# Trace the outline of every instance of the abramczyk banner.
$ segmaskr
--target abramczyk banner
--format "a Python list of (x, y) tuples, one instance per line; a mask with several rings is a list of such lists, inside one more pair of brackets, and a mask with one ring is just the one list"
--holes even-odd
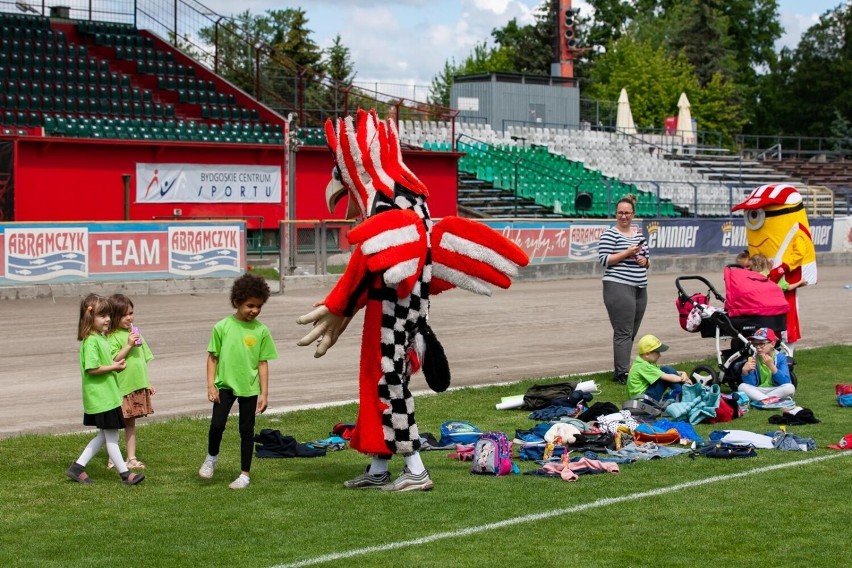
[(219, 165), (185, 164), (160, 164), (136, 163), (136, 203), (282, 203), (282, 168), (278, 166)]
[(164, 279), (236, 276), (245, 269), (245, 223), (233, 222), (107, 223), (29, 224), (19, 223), (0, 225), (0, 285), (129, 279)]

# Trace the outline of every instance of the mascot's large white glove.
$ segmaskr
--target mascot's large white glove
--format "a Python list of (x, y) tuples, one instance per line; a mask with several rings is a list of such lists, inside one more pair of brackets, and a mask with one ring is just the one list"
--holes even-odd
[(316, 358), (322, 357), (337, 341), (348, 325), (351, 319), (350, 317), (338, 316), (330, 312), (325, 305), (319, 305), (313, 311), (298, 318), (297, 323), (301, 325), (313, 324), (313, 329), (298, 342), (297, 346), (307, 346), (316, 341), (317, 347), (314, 356)]

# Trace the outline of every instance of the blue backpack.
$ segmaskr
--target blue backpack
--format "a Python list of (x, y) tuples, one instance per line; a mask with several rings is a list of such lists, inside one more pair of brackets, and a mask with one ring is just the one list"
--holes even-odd
[(470, 423), (465, 421), (447, 421), (441, 424), (441, 437), (439, 443), (440, 446), (452, 446), (458, 444), (475, 444), (479, 439), (482, 434), (481, 430)]
[(511, 460), (511, 445), (505, 433), (501, 432), (488, 432), (481, 435), (474, 448), (473, 461), (470, 473), (500, 476), (507, 475), (515, 471), (515, 467)]

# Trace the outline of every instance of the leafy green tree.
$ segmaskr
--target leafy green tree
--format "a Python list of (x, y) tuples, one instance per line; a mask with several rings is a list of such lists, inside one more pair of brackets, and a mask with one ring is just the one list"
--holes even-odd
[(599, 57), (584, 96), (607, 101), (616, 101), (622, 88), (626, 88), (629, 96), (634, 121), (639, 128), (662, 128), (666, 117), (677, 113), (677, 101), (681, 92), (686, 92), (691, 102), (700, 88), (693, 68), (682, 53), (670, 57), (662, 47), (654, 47), (645, 42), (639, 42), (628, 36), (624, 36)]
[(735, 135), (739, 133), (746, 119), (737, 98), (736, 85), (717, 72), (703, 87), (699, 82), (694, 68), (683, 53), (667, 54), (663, 47), (655, 47), (649, 43), (636, 40), (626, 34), (604, 54), (600, 56), (593, 72), (587, 95), (604, 101), (616, 101), (623, 87), (628, 91), (634, 121), (639, 129), (659, 129), (664, 125), (666, 117), (678, 114), (677, 103), (681, 92), (685, 92), (690, 101), (692, 115), (698, 123), (700, 131), (721, 132), (722, 143), (729, 147), (733, 145)]
[(537, 10), (535, 23), (523, 26), (519, 25), (516, 19), (512, 20), (502, 28), (495, 28), (491, 34), (497, 46), (497, 51), (503, 52), (512, 70), (516, 72), (535, 74), (550, 74), (550, 65), (555, 59), (557, 27), (554, 3), (545, 1)]
[(322, 50), (311, 38), (312, 31), (307, 27), (308, 19), (304, 10), (300, 8), (295, 9), (273, 10), (267, 11), (270, 28), (267, 42), (276, 52), (304, 68), (308, 68), (311, 74), (321, 73), (323, 69), (322, 60)]
[(706, 85), (694, 94), (694, 99), (690, 99), (692, 115), (697, 119), (699, 130), (707, 133), (711, 136), (718, 132), (721, 136), (720, 140), (707, 139), (704, 143), (711, 144), (721, 143), (725, 148), (733, 148), (735, 144), (735, 138), (741, 131), (748, 119), (741, 103), (737, 85), (724, 77), (722, 73), (716, 73)]
[[(852, 90), (852, 5), (846, 3), (824, 14), (817, 23), (805, 32), (797, 48), (793, 51), (782, 54), (785, 59), (770, 85), (774, 90), (770, 95), (771, 100), (775, 101), (778, 112), (773, 116), (777, 133), (825, 137), (829, 135), (837, 115), (847, 120), (852, 119), (852, 99), (849, 95)], [(765, 127), (770, 128), (774, 123), (768, 123)]]
[(253, 15), (247, 10), (232, 17), (222, 19), (217, 25), (201, 28), (198, 33), (200, 40), (209, 46), (208, 50), (213, 56), (212, 66), (217, 70), (218, 74), (224, 77), (244, 90), (254, 93), (255, 60), (252, 44), (244, 38), (260, 38), (266, 26), (263, 17)]

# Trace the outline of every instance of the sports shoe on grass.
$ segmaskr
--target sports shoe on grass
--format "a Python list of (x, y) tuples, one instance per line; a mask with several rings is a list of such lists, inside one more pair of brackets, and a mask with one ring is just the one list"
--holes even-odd
[(344, 487), (349, 488), (358, 489), (381, 488), (390, 483), (391, 479), (390, 473), (386, 471), (380, 474), (369, 474), (369, 466), (365, 471), (365, 473), (353, 479), (344, 482)]
[(231, 489), (243, 489), (247, 487), (250, 483), (250, 478), (241, 474), (241, 475), (236, 478), (232, 483), (230, 483), (228, 487)]
[(391, 483), (380, 487), (384, 491), (398, 492), (405, 491), (427, 491), (433, 489), (433, 483), (428, 473), (428, 470), (424, 470), (420, 475), (413, 475), (406, 467), (398, 478)]
[(200, 468), (198, 473), (201, 478), (206, 479), (210, 479), (213, 477), (217, 463), (217, 461), (207, 457)]

